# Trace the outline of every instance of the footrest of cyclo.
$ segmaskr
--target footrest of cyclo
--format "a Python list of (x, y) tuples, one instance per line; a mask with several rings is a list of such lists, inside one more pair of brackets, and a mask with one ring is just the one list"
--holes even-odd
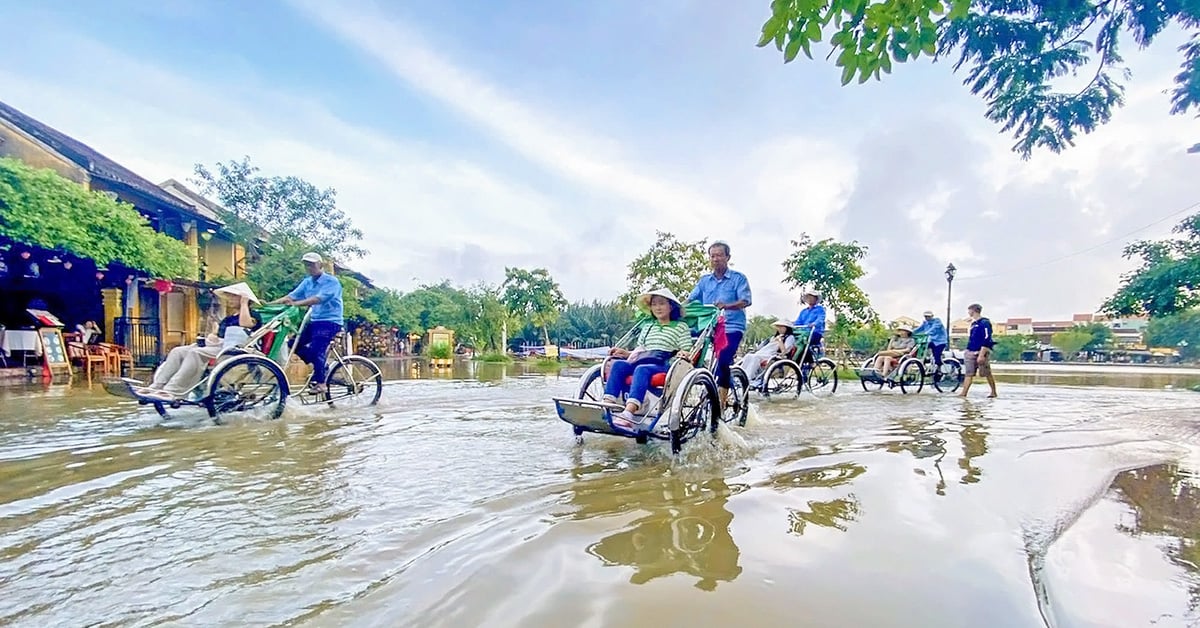
[(557, 413), (559, 418), (575, 427), (585, 431), (621, 436), (628, 436), (628, 434), (615, 430), (611, 423), (611, 416), (621, 410), (613, 406), (595, 401), (574, 399), (554, 398)]
[(861, 380), (874, 383), (885, 383), (885, 378), (880, 375), (879, 372), (874, 369), (856, 369), (856, 373)]

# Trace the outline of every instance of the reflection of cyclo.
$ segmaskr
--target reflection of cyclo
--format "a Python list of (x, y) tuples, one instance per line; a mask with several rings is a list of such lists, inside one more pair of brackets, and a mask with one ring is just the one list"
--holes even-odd
[[(670, 441), (673, 454), (680, 452), (682, 444), (706, 430), (714, 434), (722, 417), (714, 368), (716, 357), (714, 334), (721, 311), (714, 307), (690, 302), (681, 307), (682, 318), (691, 329), (694, 340), (691, 350), (674, 355), (670, 360), (667, 372), (654, 375), (650, 380), (650, 388), (635, 417), (641, 420), (632, 431), (613, 424), (613, 416), (624, 407), (624, 395), (615, 405), (602, 401), (611, 365), (617, 358), (611, 356), (583, 373), (575, 399), (554, 398), (558, 417), (571, 425), (578, 440), (587, 432), (634, 438), (639, 443), (645, 443), (651, 438)], [(645, 326), (654, 319), (648, 313), (642, 313), (633, 328), (614, 343), (614, 347), (631, 349)], [(729, 406), (725, 420), (732, 420), (746, 410), (740, 404), (744, 396), (737, 395), (736, 390), (731, 392)]]
[[(746, 373), (740, 366), (735, 367), (734, 380), (744, 382), (748, 389), (757, 391), (765, 397), (793, 392), (798, 397), (806, 387), (814, 396), (824, 396), (836, 391), (838, 384), (837, 368), (834, 361), (825, 356), (822, 344), (811, 345), (813, 326), (803, 325), (792, 328), (795, 346), (788, 354), (770, 357), (766, 366), (762, 369), (760, 378), (754, 382), (750, 382)], [(744, 413), (741, 418), (744, 424)]]
[[(739, 565), (740, 551), (729, 528), (734, 515), (725, 507), (734, 490), (721, 478), (693, 481), (672, 477), (661, 480), (662, 484), (647, 494), (652, 501), (636, 505), (645, 515), (631, 522), (627, 528), (604, 537), (587, 548), (588, 553), (611, 565), (625, 565), (634, 568), (629, 581), (634, 584), (644, 584), (654, 579), (680, 573), (696, 577), (695, 587), (708, 591), (715, 590), (720, 581), (731, 582), (741, 575), (743, 568)], [(611, 486), (604, 493), (607, 503), (611, 503)]]
[(916, 344), (911, 350), (899, 357), (896, 367), (885, 375), (878, 372), (874, 366), (878, 353), (865, 361), (862, 366), (856, 370), (864, 391), (881, 390), (885, 385), (890, 389), (899, 386), (903, 393), (919, 393), (927, 380), (940, 392), (947, 393), (957, 391), (963, 380), (962, 362), (947, 351), (943, 356), (942, 364), (938, 366), (933, 359), (932, 353), (929, 349), (929, 335), (920, 334), (914, 337)]
[(300, 390), (295, 396), (305, 405), (337, 402), (339, 406), (372, 405), (379, 400), (382, 390), (382, 373), (373, 361), (358, 355), (340, 355), (336, 340), (330, 344), (327, 360), (326, 392), (311, 392), (306, 384), (288, 383), (285, 372), (292, 354), (293, 345), (309, 321), (311, 310), (287, 305), (274, 305), (258, 308), (258, 316), (269, 319), (243, 342), (223, 350), (211, 360), (204, 377), (186, 393), (170, 401), (147, 393), (142, 382), (128, 378), (105, 381), (105, 387), (110, 393), (138, 400), (141, 405), (152, 405), (161, 416), (167, 416), (167, 407), (202, 406), (217, 423), (233, 413), (250, 412), (275, 419), (281, 415), (292, 390)]

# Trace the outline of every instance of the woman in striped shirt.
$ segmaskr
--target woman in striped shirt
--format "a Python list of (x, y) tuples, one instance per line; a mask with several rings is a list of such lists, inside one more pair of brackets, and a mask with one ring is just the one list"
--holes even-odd
[(640, 296), (638, 301), (643, 309), (648, 309), (654, 318), (643, 327), (633, 352), (615, 347), (610, 354), (622, 358), (612, 363), (605, 389), (604, 401), (615, 404), (622, 393), (628, 391), (624, 410), (613, 416), (612, 422), (616, 426), (633, 432), (640, 420), (634, 415), (640, 408), (653, 376), (668, 371), (668, 361), (675, 352), (691, 350), (693, 343), (690, 326), (681, 319), (681, 303), (669, 289), (656, 289)]

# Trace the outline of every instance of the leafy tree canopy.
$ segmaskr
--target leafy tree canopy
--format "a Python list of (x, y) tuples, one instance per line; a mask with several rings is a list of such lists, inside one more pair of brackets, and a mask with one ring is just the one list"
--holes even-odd
[(658, 288), (668, 288), (681, 299), (685, 299), (695, 287), (701, 277), (709, 268), (706, 240), (691, 242), (681, 241), (669, 232), (656, 231), (656, 240), (650, 249), (629, 262), (627, 280), (630, 288), (618, 300), (624, 305), (632, 308), (637, 296)]
[[(830, 57), (835, 55), (843, 86), (857, 77), (860, 84), (910, 59), (956, 57), (954, 72), (967, 67), (964, 85), (987, 101), (987, 119), (999, 124), (1017, 140), (1012, 149), (1027, 159), (1036, 146), (1059, 153), (1077, 138), (1110, 121), (1113, 109), (1124, 105), (1124, 82), (1128, 77), (1118, 45), (1123, 35), (1130, 37), (1140, 49), (1149, 46), (1157, 35), (1173, 23), (1192, 30), (1200, 24), (1200, 4), (1190, 0), (1085, 0), (1064, 2), (1055, 0), (772, 0), (758, 46), (774, 43), (787, 63), (795, 59), (801, 50), (811, 59), (813, 45), (829, 34)], [(1200, 34), (1179, 49), (1182, 56), (1180, 72), (1175, 76), (1170, 113), (1180, 114), (1195, 110), (1200, 102)], [(1055, 84), (1084, 73), (1086, 83), (1080, 87)]]
[(154, 230), (133, 206), (116, 201), (103, 194), (90, 191), (48, 169), (37, 169), (13, 158), (0, 158), (0, 236), (22, 243), (47, 249), (64, 251), (95, 260), (99, 265), (117, 262), (161, 278), (196, 279), (197, 261), (195, 253), (184, 243)]
[(1026, 335), (1003, 335), (995, 337), (995, 345), (993, 349), (994, 360), (1006, 362), (1015, 361), (1020, 361), (1023, 352), (1035, 348), (1037, 344), (1037, 337)]
[(545, 268), (529, 270), (519, 268), (505, 267), (505, 280), (502, 286), (504, 304), (512, 314), (526, 318), (536, 327), (542, 329), (544, 341), (549, 345), (549, 335), (548, 328), (557, 321), (562, 310), (567, 304), (559, 286)]
[(1119, 288), (1100, 308), (1106, 313), (1118, 316), (1139, 315), (1146, 314), (1152, 317), (1168, 316), (1200, 305), (1200, 212), (1179, 223), (1173, 231), (1183, 237), (1154, 241), (1138, 241), (1126, 247), (1123, 254), (1126, 259), (1141, 258), (1141, 266), (1124, 275)]
[(295, 177), (267, 177), (259, 175), (259, 168), (251, 164), (248, 156), (240, 162), (217, 163), (214, 171), (196, 163), (193, 182), (199, 186), (202, 194), (216, 199), (227, 211), (227, 227), (239, 241), (250, 243), (261, 237), (272, 242), (298, 240), (306, 243), (308, 247), (328, 257), (347, 258), (360, 258), (367, 253), (360, 245), (363, 234), (336, 205), (336, 192), (332, 188), (320, 189), (308, 181)]
[(1051, 337), (1051, 344), (1062, 352), (1065, 359), (1071, 359), (1083, 349), (1092, 339), (1092, 334), (1086, 331), (1077, 328), (1075, 329), (1054, 333)]
[(1151, 319), (1145, 330), (1144, 334), (1147, 344), (1152, 347), (1175, 347), (1179, 352), (1181, 358), (1187, 360), (1200, 358), (1200, 309), (1191, 309), (1167, 316)]
[(855, 283), (866, 274), (860, 263), (867, 253), (867, 247), (856, 242), (842, 243), (828, 238), (815, 243), (808, 234), (801, 234), (800, 240), (792, 240), (794, 250), (782, 263), (786, 275), (783, 283), (793, 288), (813, 287), (822, 292), (822, 301), (828, 310), (859, 324), (878, 320), (878, 316), (872, 308), (868, 297)]

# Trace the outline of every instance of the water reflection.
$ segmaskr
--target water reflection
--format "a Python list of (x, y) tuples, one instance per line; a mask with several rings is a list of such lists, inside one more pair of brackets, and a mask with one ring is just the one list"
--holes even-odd
[(1166, 538), (1169, 542), (1159, 544), (1168, 560), (1185, 571), (1189, 575), (1190, 610), (1200, 609), (1200, 483), (1195, 474), (1175, 464), (1162, 464), (1120, 473), (1112, 482), (1119, 500), (1131, 507), (1132, 521), (1117, 523), (1117, 529), (1135, 538), (1145, 535)]
[[(768, 486), (780, 491), (788, 491), (796, 489), (830, 489), (850, 485), (853, 480), (866, 472), (866, 467), (849, 461), (825, 465), (796, 469), (774, 474), (761, 486)], [(829, 500), (808, 500), (805, 508), (787, 508), (790, 534), (803, 535), (808, 525), (812, 525), (846, 531), (849, 523), (855, 521), (860, 513), (860, 505), (853, 494)], [(820, 451), (814, 447), (805, 447), (780, 460), (783, 464), (815, 455)], [(834, 451), (838, 448), (829, 448)]]
[[(946, 481), (940, 465), (947, 452), (945, 447), (946, 441), (941, 435), (947, 430), (936, 421), (925, 419), (904, 418), (895, 420), (891, 433), (903, 432), (908, 438), (886, 441), (881, 445), (884, 450), (893, 453), (909, 452), (916, 460), (932, 459), (934, 469), (938, 477), (934, 492), (941, 497), (945, 495)], [(924, 469), (918, 468), (913, 470), (919, 475), (927, 475)]]
[[(739, 562), (740, 553), (730, 531), (733, 515), (726, 507), (729, 497), (746, 489), (745, 485), (730, 485), (721, 477), (690, 479), (672, 476), (649, 477), (642, 475), (615, 488), (611, 482), (582, 481), (575, 491), (571, 502), (579, 507), (574, 518), (586, 518), (621, 512), (637, 511), (640, 515), (622, 529), (588, 546), (586, 551), (610, 566), (629, 566), (635, 568), (629, 583), (642, 584), (676, 573), (685, 573), (698, 578), (693, 586), (706, 591), (714, 591), (720, 582), (731, 582), (743, 572)], [(622, 498), (614, 499), (614, 494), (621, 494)]]
[(988, 451), (987, 442), (988, 433), (982, 421), (983, 417), (982, 412), (968, 402), (963, 408), (962, 412), (964, 416), (965, 424), (959, 433), (963, 455), (958, 461), (959, 467), (965, 472), (959, 484), (970, 484), (979, 482), (983, 471), (978, 467), (973, 465), (972, 461), (985, 455)]

